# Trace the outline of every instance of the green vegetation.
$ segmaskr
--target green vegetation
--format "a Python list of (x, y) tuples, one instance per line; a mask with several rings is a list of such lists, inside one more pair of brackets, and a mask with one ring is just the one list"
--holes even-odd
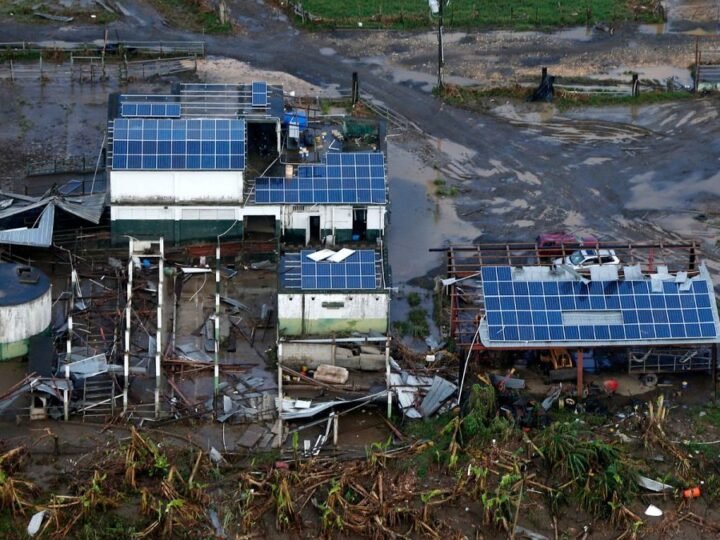
[[(654, 0), (469, 0), (454, 0), (444, 8), (445, 24), (449, 27), (498, 27), (518, 29), (545, 28), (591, 24), (597, 21), (629, 21), (660, 22), (663, 17), (662, 10), (657, 9)], [(404, 28), (427, 27), (435, 24), (435, 17), (431, 16), (427, 2), (412, 0), (372, 0), (348, 2), (339, 2), (331, 0), (304, 0), (301, 6), (312, 15), (312, 26), (343, 26), (384, 27)]]
[(459, 191), (456, 187), (452, 186), (447, 186), (447, 182), (441, 178), (437, 178), (432, 182), (435, 187), (435, 195), (439, 197), (452, 197), (457, 195)]
[(6, 21), (12, 20), (19, 23), (24, 23), (58, 25), (63, 23), (39, 17), (35, 13), (42, 13), (66, 17), (73, 17), (74, 22), (90, 23), (104, 25), (117, 20), (117, 14), (107, 12), (99, 6), (84, 9), (74, 8), (63, 8), (59, 9), (57, 5), (53, 7), (30, 0), (0, 0), (0, 18)]
[(202, 1), (198, 0), (151, 0), (152, 4), (163, 16), (171, 26), (211, 34), (226, 34), (232, 32), (232, 24), (229, 22), (222, 23), (214, 10)]
[(393, 327), (400, 336), (410, 336), (421, 339), (426, 337), (430, 333), (427, 317), (427, 313), (423, 308), (417, 307), (413, 307), (408, 314), (408, 319), (405, 321), (396, 321), (393, 323)]
[(410, 292), (407, 297), (407, 301), (410, 307), (415, 307), (419, 306), (421, 302), (421, 298), (418, 292)]
[[(637, 105), (645, 105), (689, 99), (693, 99), (695, 95), (686, 91), (641, 91), (638, 96), (596, 93), (592, 94), (575, 94), (556, 89), (554, 95), (553, 104), (560, 110), (566, 110), (573, 107), (586, 106)], [(532, 93), (531, 88), (520, 86), (490, 89), (468, 88), (447, 86), (440, 95), (442, 100), (455, 106), (477, 111), (485, 111), (494, 105), (494, 98), (502, 97), (525, 101)]]

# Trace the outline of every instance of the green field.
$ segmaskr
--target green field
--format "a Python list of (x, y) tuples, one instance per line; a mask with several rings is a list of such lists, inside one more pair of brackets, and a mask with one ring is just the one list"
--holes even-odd
[[(662, 18), (655, 10), (656, 0), (452, 0), (444, 9), (446, 27), (498, 27), (519, 29), (526, 28), (544, 28), (590, 24), (600, 21), (606, 22), (621, 21), (657, 21)], [(407, 28), (429, 26), (435, 24), (436, 17), (431, 17), (427, 0), (350, 0), (346, 1), (328, 0), (294, 0), (313, 16), (311, 24), (322, 26), (357, 26), (361, 22), (363, 27), (403, 27)]]

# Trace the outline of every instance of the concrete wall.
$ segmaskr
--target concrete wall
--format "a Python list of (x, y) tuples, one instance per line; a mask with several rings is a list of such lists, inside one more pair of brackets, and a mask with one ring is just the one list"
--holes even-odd
[(110, 176), (111, 203), (171, 204), (176, 203), (240, 203), (243, 199), (243, 171), (136, 171), (112, 170)]
[[(114, 203), (111, 207), (113, 237), (120, 238), (127, 234), (139, 237), (153, 237), (164, 236), (168, 242), (181, 242), (187, 240), (211, 239), (223, 232), (235, 221), (239, 222), (230, 237), (241, 238), (242, 222), (245, 216), (273, 215), (281, 227), (281, 235), (285, 241), (305, 243), (310, 216), (320, 216), (321, 236), (335, 235), (335, 244), (352, 241), (352, 206), (328, 206), (302, 207), (287, 205), (253, 205), (245, 207), (237, 205), (213, 206), (209, 205), (151, 204), (129, 204), (124, 200), (122, 204)], [(367, 207), (368, 230), (365, 238), (371, 242), (384, 233), (386, 209), (382, 207)]]
[(47, 330), (51, 321), (51, 289), (48, 289), (43, 295), (27, 303), (13, 306), (0, 306), (0, 360), (27, 355), (28, 340), (31, 337)]
[(200, 206), (135, 206), (113, 205), (111, 209), (111, 223), (113, 239), (119, 242), (127, 242), (123, 235), (130, 235), (139, 238), (156, 238), (162, 235), (168, 243), (200, 240), (214, 240), (218, 234), (225, 232), (234, 223), (233, 229), (223, 238), (230, 239), (242, 238), (243, 230), (243, 220), (246, 215), (271, 215), (277, 218), (278, 207)]
[(387, 333), (388, 328), (389, 306), (389, 295), (382, 292), (366, 293), (328, 294), (300, 293), (293, 294), (283, 293), (278, 294), (278, 322), (280, 334), (286, 336), (295, 336), (306, 335), (323, 336), (354, 331)]
[(293, 342), (285, 342), (281, 341), (278, 345), (278, 359), (281, 364), (299, 370), (304, 366), (310, 369), (315, 369), (322, 365), (332, 365), (349, 369), (365, 371), (383, 371), (386, 366), (386, 358), (384, 350), (385, 343), (369, 346), (365, 346), (362, 350), (369, 349), (373, 352), (363, 352), (357, 354), (340, 344), (324, 344)]

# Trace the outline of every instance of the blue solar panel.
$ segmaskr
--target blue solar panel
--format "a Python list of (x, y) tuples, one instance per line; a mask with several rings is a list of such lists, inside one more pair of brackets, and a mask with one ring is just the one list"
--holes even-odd
[(141, 117), (152, 118), (180, 118), (181, 114), (181, 103), (145, 102), (123, 102), (121, 105), (121, 116), (125, 118)]
[(268, 99), (267, 82), (252, 82), (252, 92), (251, 103), (253, 107), (264, 107), (268, 105)]
[(243, 120), (220, 119), (166, 119), (156, 120), (144, 119), (115, 119), (113, 129), (113, 150), (112, 165), (114, 169), (162, 170), (168, 169), (189, 170), (242, 170), (245, 166), (245, 124)]
[(578, 281), (512, 281), (512, 267), (483, 267), (482, 274), (488, 339), (492, 342), (575, 342), (650, 341), (705, 340), (718, 338), (718, 320), (712, 287), (703, 279), (695, 279), (690, 282), (688, 290), (680, 291), (680, 283), (664, 280), (662, 292), (651, 292), (649, 280), (582, 283)]
[(307, 257), (316, 252), (313, 250), (302, 250), (300, 260), (300, 287), (304, 290), (332, 290), (377, 289), (377, 275), (374, 250), (362, 250), (356, 251), (344, 260), (340, 262), (334, 262), (324, 261), (316, 262)]
[(288, 179), (263, 177), (256, 180), (255, 195), (257, 204), (286, 203), (321, 204), (384, 204), (386, 200), (386, 183), (384, 157), (383, 153), (334, 153), (326, 155), (326, 162), (322, 164), (299, 165), (296, 177)]

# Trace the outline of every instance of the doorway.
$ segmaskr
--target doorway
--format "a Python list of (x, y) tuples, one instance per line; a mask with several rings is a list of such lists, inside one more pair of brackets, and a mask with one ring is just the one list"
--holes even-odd
[(352, 234), (352, 240), (357, 241), (363, 241), (366, 239), (367, 227), (367, 208), (354, 208), (353, 211)]
[(319, 243), (321, 238), (320, 223), (320, 215), (316, 216), (309, 216), (309, 225), (308, 230), (307, 243), (315, 242)]

